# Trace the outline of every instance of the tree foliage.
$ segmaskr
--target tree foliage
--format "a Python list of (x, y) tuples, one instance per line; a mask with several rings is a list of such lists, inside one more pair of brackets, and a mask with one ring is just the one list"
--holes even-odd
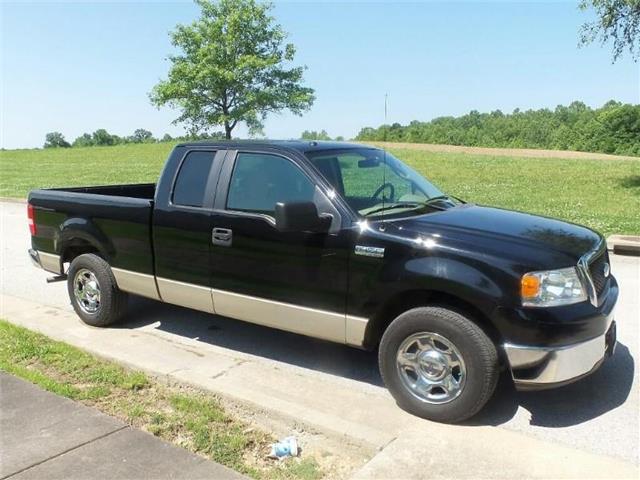
[(178, 25), (170, 35), (172, 43), (181, 53), (169, 57), (171, 64), (168, 78), (158, 83), (149, 95), (152, 103), (158, 107), (166, 105), (179, 109), (181, 113), (174, 123), (186, 123), (191, 133), (207, 133), (212, 126), (223, 126), (226, 138), (231, 138), (232, 131), (239, 122), (244, 122), (252, 132), (260, 132), (267, 114), (289, 110), (297, 115), (309, 109), (314, 100), (313, 89), (302, 86), (304, 67), (290, 66), (295, 54), (295, 46), (285, 42), (286, 34), (270, 14), (272, 7), (270, 3), (258, 3), (254, 0), (195, 0), (201, 9), (201, 16), (190, 25)]
[(46, 137), (45, 148), (56, 147), (80, 147), (109, 146), (136, 143), (148, 143), (182, 141), (193, 141), (211, 139), (225, 139), (225, 133), (220, 131), (204, 134), (190, 134), (176, 137), (166, 134), (160, 139), (154, 137), (151, 131), (141, 128), (135, 130), (133, 134), (129, 136), (120, 136), (110, 133), (105, 129), (99, 129), (91, 133), (85, 133), (76, 138), (71, 145), (64, 140), (64, 136), (58, 132), (49, 133)]
[(302, 132), (301, 137), (301, 139), (306, 140), (332, 140), (328, 134), (324, 129), (319, 132), (315, 131), (310, 131), (306, 130)]
[(144, 129), (140, 128), (135, 130), (133, 135), (131, 138), (131, 143), (146, 143), (154, 141), (153, 135), (151, 131)]
[(589, 44), (598, 39), (604, 44), (612, 41), (612, 53), (614, 63), (626, 49), (635, 61), (640, 57), (640, 0), (581, 0), (579, 7), (583, 10), (594, 9), (597, 16), (597, 21), (585, 23), (582, 27), (580, 40), (582, 45)]
[(59, 132), (51, 132), (46, 134), (45, 139), (44, 148), (67, 148), (71, 146), (65, 139), (64, 135)]
[(97, 129), (92, 135), (92, 140), (94, 145), (99, 146), (106, 146), (113, 145), (117, 144), (121, 142), (120, 138), (114, 135), (110, 134), (104, 129)]
[(413, 121), (405, 126), (396, 123), (375, 128), (363, 128), (357, 136), (357, 140), (426, 143), (494, 147), (554, 149), (599, 152), (624, 155), (640, 155), (640, 105), (623, 104), (612, 100), (595, 110), (580, 102), (576, 101), (567, 106), (558, 105), (554, 110), (546, 109), (522, 111), (517, 109), (511, 114), (505, 114), (498, 110), (488, 113), (471, 112), (460, 117), (440, 117), (427, 122)]

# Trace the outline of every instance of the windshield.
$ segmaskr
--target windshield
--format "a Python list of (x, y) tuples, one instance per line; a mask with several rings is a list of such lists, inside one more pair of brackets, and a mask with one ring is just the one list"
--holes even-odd
[(410, 210), (423, 210), (429, 200), (446, 197), (441, 191), (412, 169), (390, 154), (378, 149), (364, 148), (340, 150), (311, 152), (306, 155), (314, 165), (334, 188), (338, 194), (342, 195), (352, 208), (364, 216), (405, 213)]

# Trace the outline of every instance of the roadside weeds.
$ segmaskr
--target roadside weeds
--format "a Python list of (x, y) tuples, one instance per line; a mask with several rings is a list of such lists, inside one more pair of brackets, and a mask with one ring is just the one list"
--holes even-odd
[(0, 320), (0, 369), (31, 382), (46, 390), (95, 408), (107, 414), (121, 419), (133, 427), (144, 430), (154, 435), (254, 478), (315, 480), (325, 475), (318, 460), (312, 457), (292, 458), (280, 461), (266, 459), (270, 444), (277, 438), (235, 417), (226, 411), (217, 397), (186, 386), (166, 385), (150, 378), (142, 372), (129, 370), (113, 362), (100, 359), (65, 343), (52, 340), (45, 336)]

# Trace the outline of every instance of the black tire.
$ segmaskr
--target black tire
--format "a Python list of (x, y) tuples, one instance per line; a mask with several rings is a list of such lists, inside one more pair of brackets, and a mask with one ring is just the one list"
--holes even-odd
[[(480, 411), (494, 393), (499, 376), (499, 365), (497, 349), (489, 337), (475, 323), (465, 316), (448, 308), (436, 306), (430, 306), (411, 309), (397, 317), (384, 332), (379, 349), (379, 366), (383, 381), (400, 407), (409, 412), (420, 417), (439, 422), (454, 423), (468, 419)], [(422, 332), (431, 332), (445, 338), (457, 349), (464, 363), (465, 379), (455, 397), (445, 403), (429, 403), (427, 399), (417, 397), (406, 384), (400, 370), (407, 371), (397, 365), (398, 352), (408, 339)], [(407, 370), (411, 376), (411, 367)]]
[[(127, 294), (119, 290), (110, 267), (102, 258), (94, 254), (82, 254), (75, 258), (71, 263), (68, 271), (67, 286), (70, 299), (74, 309), (83, 322), (89, 325), (97, 327), (104, 327), (112, 324), (120, 320), (126, 310), (127, 302)], [(74, 282), (76, 282), (76, 274), (83, 271), (87, 271), (94, 275), (99, 288), (99, 302), (95, 312), (88, 311), (86, 306), (81, 305), (74, 292)]]

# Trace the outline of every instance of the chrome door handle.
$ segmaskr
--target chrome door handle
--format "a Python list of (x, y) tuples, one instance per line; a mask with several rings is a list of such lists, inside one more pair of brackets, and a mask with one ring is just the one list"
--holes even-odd
[(212, 244), (220, 246), (227, 246), (227, 247), (232, 245), (232, 230), (225, 228), (213, 228), (212, 233)]

